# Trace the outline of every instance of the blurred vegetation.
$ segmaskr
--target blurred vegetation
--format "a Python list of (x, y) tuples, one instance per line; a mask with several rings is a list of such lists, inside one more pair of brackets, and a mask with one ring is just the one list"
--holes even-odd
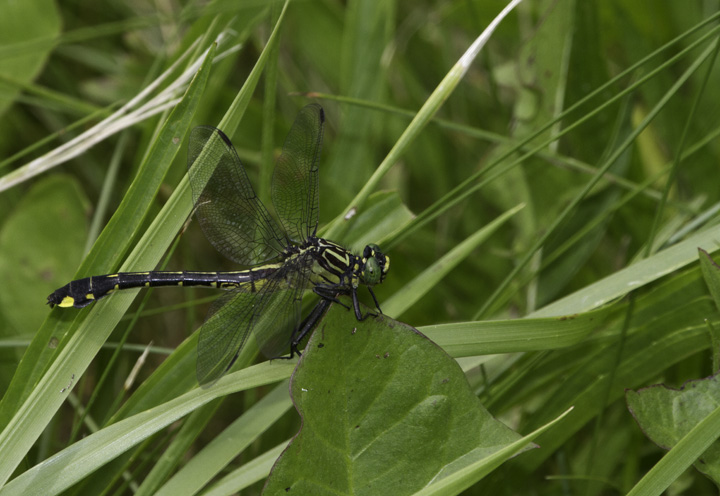
[[(527, 0), (501, 24), (432, 121), (382, 179), (376, 191), (395, 192), (405, 208), (425, 220), (417, 229), (382, 233), (392, 260), (391, 275), (375, 292), (382, 304), (438, 260), (505, 212), (523, 203), (524, 207), (483, 242), (450, 262), (457, 265), (399, 314), (389, 314), (431, 335), (435, 325), (582, 313), (612, 303), (606, 322), (581, 342), (568, 346), (551, 340), (530, 348), (512, 341), (486, 352), (458, 351), (471, 386), (489, 411), (524, 436), (574, 405), (574, 413), (536, 441), (541, 447), (510, 460), (462, 494), (626, 494), (664, 454), (644, 436), (625, 407), (624, 390), (663, 382), (673, 386), (714, 373), (706, 320), (718, 327), (720, 317), (692, 253), (699, 246), (711, 253), (719, 248), (720, 70), (717, 64), (718, 2), (657, 0)], [(290, 3), (279, 31), (280, 38), (236, 130), (229, 133), (261, 197), (266, 198), (273, 161), (298, 110), (312, 100), (322, 104), (327, 116), (320, 177), (321, 229), (344, 213), (439, 83), (506, 2), (461, 0), (445, 2), (296, 0)], [(281, 11), (282, 3), (247, 0), (204, 2), (95, 2), (29, 0), (0, 6), (0, 180), (90, 128), (143, 90), (204, 34), (198, 53), (222, 29), (225, 46), (239, 46), (215, 61), (191, 124), (218, 125), (256, 64)], [(24, 395), (9, 386), (22, 355), (47, 316), (46, 295), (75, 277), (88, 250), (125, 198), (168, 113), (158, 113), (108, 137), (69, 160), (0, 191), (0, 390), (8, 391), (2, 423)], [(170, 290), (153, 291), (136, 325), (126, 315), (86, 373), (74, 375), (73, 401), (64, 403), (17, 470), (18, 475), (92, 431), (85, 425), (71, 435), (90, 395), (94, 399), (89, 415), (100, 424), (116, 413), (124, 382), (145, 344), (154, 346), (136, 381), (141, 384), (201, 323), (207, 307), (193, 304), (207, 292)], [(184, 425), (180, 420), (135, 448), (134, 457), (116, 461), (66, 491), (77, 494), (124, 493), (140, 484)], [(203, 428), (172, 461), (181, 466), (273, 388), (267, 384), (204, 406)], [(103, 269), (107, 274), (117, 269), (186, 175), (184, 143), (146, 209)], [(188, 224), (166, 265), (169, 270), (228, 270), (233, 268), (203, 237), (196, 223)], [(296, 412), (291, 408), (223, 471), (222, 476), (289, 438), (300, 428)], [(666, 494), (715, 494), (715, 484), (690, 468), (671, 484)], [(118, 356), (101, 388), (95, 387), (127, 325), (133, 325), (128, 348)], [(256, 482), (241, 494), (259, 494), (263, 482)], [(336, 241), (355, 241), (351, 226)], [(14, 378), (31, 388), (38, 376)], [(51, 314), (68, 326), (75, 316)]]

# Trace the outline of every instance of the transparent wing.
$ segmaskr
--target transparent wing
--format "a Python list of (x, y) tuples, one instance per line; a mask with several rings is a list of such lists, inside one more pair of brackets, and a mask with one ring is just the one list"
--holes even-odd
[(277, 160), (271, 186), (272, 201), (279, 218), (291, 240), (300, 243), (316, 232), (318, 220), (318, 164), (322, 142), (324, 115), (323, 108), (316, 104), (311, 104), (301, 110), (286, 138), (281, 156)]
[(213, 127), (201, 126), (191, 131), (188, 154), (188, 165), (196, 216), (207, 238), (216, 249), (228, 258), (242, 265), (256, 265), (278, 257), (282, 253), (285, 243), (284, 234), (255, 193), (233, 146), (225, 134)]
[(198, 381), (202, 386), (209, 386), (223, 376), (232, 365), (245, 343), (250, 332), (254, 332), (260, 348), (269, 359), (288, 353), (292, 332), (299, 324), (301, 315), (301, 300), (307, 281), (311, 264), (311, 256), (295, 258), (284, 265), (265, 280), (256, 282), (257, 292), (252, 292), (249, 284), (231, 290), (213, 302), (205, 322), (200, 330), (197, 353), (196, 370)]
[(250, 328), (253, 304), (259, 295), (240, 288), (229, 291), (213, 302), (207, 317), (199, 332), (197, 351), (196, 373), (199, 384), (205, 387), (212, 385), (232, 366), (247, 338)]
[(313, 260), (310, 254), (290, 261), (279, 271), (283, 272), (274, 281), (274, 287), (271, 294), (264, 298), (262, 302), (262, 314), (257, 316), (254, 331), (259, 348), (267, 358), (274, 358), (286, 354), (289, 349), (294, 330), (299, 326), (301, 319), (301, 304), (304, 291), (307, 287), (311, 267)]

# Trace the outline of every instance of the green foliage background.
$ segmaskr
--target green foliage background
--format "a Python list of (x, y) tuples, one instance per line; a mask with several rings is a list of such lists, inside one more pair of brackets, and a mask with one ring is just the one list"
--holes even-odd
[[(148, 230), (169, 243), (190, 209), (162, 209), (186, 188), (183, 133), (196, 124), (220, 125), (229, 133), (261, 196), (266, 198), (275, 154), (298, 109), (311, 100), (323, 104), (327, 118), (321, 171), (320, 224), (352, 246), (379, 240), (393, 260), (390, 276), (376, 291), (387, 314), (418, 328), (460, 360), (472, 388), (488, 410), (524, 436), (575, 405), (575, 411), (535, 441), (542, 447), (517, 456), (479, 481), (463, 494), (626, 494), (658, 494), (667, 488), (639, 482), (663, 455), (640, 431), (624, 405), (624, 390), (664, 382), (674, 386), (713, 373), (707, 320), (718, 326), (718, 312), (697, 265), (696, 247), (718, 251), (720, 76), (717, 65), (718, 2), (657, 0), (527, 0), (501, 24), (454, 91), (439, 95), (443, 107), (371, 192), (383, 192), (359, 207), (357, 225), (338, 222), (440, 82), (505, 3), (498, 1), (292, 1), (279, 28), (277, 49), (263, 52), (283, 4), (247, 0), (204, 2), (101, 2), (29, 0), (0, 3), (0, 180), (20, 170), (18, 183), (0, 192), (0, 392), (0, 431), (4, 430), (18, 405), (41, 383), (54, 393), (72, 383), (74, 391), (20, 458), (18, 476), (105, 423), (188, 392), (194, 378), (172, 373), (193, 360), (193, 340), (185, 341), (206, 315), (207, 293), (190, 290), (152, 291), (137, 322), (131, 320), (141, 297), (117, 325), (105, 326), (111, 303), (83, 313), (48, 313), (45, 296), (77, 275), (78, 268), (117, 271)], [(149, 495), (255, 404), (286, 390), (290, 366), (262, 376), (242, 393), (186, 405), (188, 414), (139, 445), (66, 491), (78, 494), (122, 493), (143, 485)], [(65, 143), (138, 94), (198, 38), (203, 51), (220, 31), (237, 50), (217, 59), (183, 104), (189, 109), (161, 132), (167, 113), (153, 116), (101, 141), (60, 166), (35, 174), (23, 165)], [(300, 428), (290, 404), (280, 409), (221, 475), (256, 462), (260, 465), (242, 494), (258, 494), (277, 449)], [(166, 262), (169, 269), (219, 270), (232, 268), (206, 241), (192, 222)], [(79, 340), (101, 340), (98, 328), (111, 335), (86, 372), (40, 379), (80, 325)], [(690, 467), (672, 481), (667, 494), (713, 494), (714, 485)], [(598, 319), (570, 337), (541, 319), (601, 309)], [(152, 349), (134, 384), (126, 393), (122, 385), (146, 344)], [(130, 335), (123, 351), (107, 366), (126, 330)], [(138, 178), (152, 177), (157, 185), (142, 193)], [(86, 255), (104, 227), (114, 223), (93, 251)], [(537, 317), (519, 331), (515, 318)], [(247, 83), (264, 69), (257, 89)], [(262, 52), (266, 65), (252, 73)], [(490, 231), (481, 230), (507, 213)]]

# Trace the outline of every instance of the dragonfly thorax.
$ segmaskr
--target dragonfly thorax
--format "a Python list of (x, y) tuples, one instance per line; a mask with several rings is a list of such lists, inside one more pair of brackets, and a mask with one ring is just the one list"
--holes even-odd
[(381, 283), (385, 276), (389, 267), (389, 258), (381, 252), (378, 246), (373, 244), (366, 246), (361, 256), (355, 255), (345, 248), (331, 241), (321, 238), (309, 238), (304, 250), (312, 251), (316, 266), (313, 271), (316, 275), (315, 284), (333, 285), (348, 288), (357, 288), (360, 283), (370, 286)]

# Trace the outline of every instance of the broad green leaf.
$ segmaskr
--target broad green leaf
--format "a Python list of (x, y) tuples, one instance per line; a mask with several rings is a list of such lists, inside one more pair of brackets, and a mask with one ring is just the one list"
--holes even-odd
[(292, 398), (303, 419), (301, 431), (278, 461), (266, 485), (265, 494), (345, 494), (362, 495), (391, 494), (396, 495), (411, 494), (445, 474), (492, 455), (521, 437), (491, 416), (470, 389), (459, 365), (437, 346), (413, 328), (384, 316), (369, 317), (359, 322), (342, 306), (334, 304), (309, 341), (291, 381)]

